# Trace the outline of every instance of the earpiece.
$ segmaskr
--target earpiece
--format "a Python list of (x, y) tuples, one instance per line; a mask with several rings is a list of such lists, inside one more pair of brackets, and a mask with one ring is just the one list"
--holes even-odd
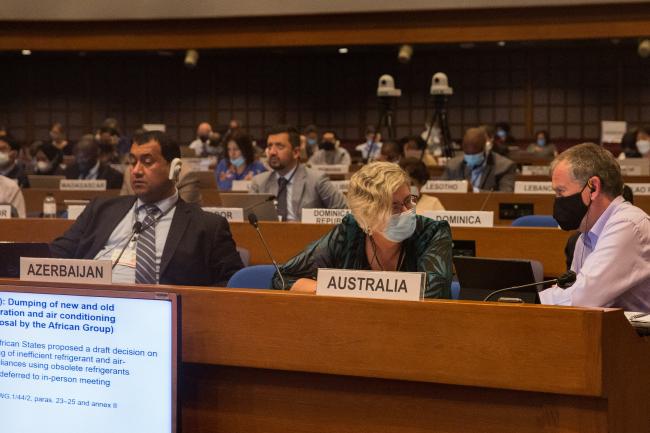
[(169, 179), (173, 181), (177, 181), (182, 166), (182, 162), (180, 158), (174, 158), (171, 162), (170, 164)]
[(594, 192), (596, 188), (595, 187), (590, 180), (587, 183), (587, 185), (591, 192)]

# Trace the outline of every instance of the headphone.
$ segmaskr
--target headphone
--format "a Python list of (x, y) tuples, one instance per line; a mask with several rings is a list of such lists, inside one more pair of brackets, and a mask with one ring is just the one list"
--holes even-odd
[(169, 179), (173, 181), (177, 181), (180, 172), (182, 167), (182, 162), (180, 158), (174, 158), (171, 162), (170, 164)]

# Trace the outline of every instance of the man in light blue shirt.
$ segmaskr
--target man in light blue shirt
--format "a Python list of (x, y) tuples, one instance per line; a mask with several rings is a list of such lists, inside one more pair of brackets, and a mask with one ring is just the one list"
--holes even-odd
[(556, 195), (554, 206), (554, 216), (563, 230), (579, 229), (582, 234), (576, 244), (571, 269), (577, 274), (576, 282), (565, 290), (555, 286), (540, 292), (541, 303), (548, 304), (599, 307), (619, 307), (629, 311), (650, 312), (650, 217), (642, 210), (625, 201), (621, 195), (623, 183), (619, 165), (610, 152), (595, 144), (585, 143), (571, 148), (558, 156), (551, 164), (552, 185)]

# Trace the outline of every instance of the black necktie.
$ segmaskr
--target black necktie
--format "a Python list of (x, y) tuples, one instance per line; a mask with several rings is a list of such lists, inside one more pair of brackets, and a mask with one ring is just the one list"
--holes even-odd
[(288, 180), (283, 177), (278, 177), (278, 185), (277, 206), (278, 214), (281, 218), (282, 221), (287, 221), (288, 210), (287, 203), (287, 190)]

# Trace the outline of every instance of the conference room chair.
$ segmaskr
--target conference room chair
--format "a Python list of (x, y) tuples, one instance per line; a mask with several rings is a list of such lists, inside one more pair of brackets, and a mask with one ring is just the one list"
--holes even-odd
[(255, 265), (240, 269), (229, 279), (227, 286), (229, 288), (242, 288), (265, 289), (271, 289), (273, 276), (275, 272), (275, 267), (272, 265)]
[(513, 221), (512, 224), (513, 227), (550, 227), (557, 228), (558, 224), (556, 220), (550, 215), (527, 215), (518, 218)]

